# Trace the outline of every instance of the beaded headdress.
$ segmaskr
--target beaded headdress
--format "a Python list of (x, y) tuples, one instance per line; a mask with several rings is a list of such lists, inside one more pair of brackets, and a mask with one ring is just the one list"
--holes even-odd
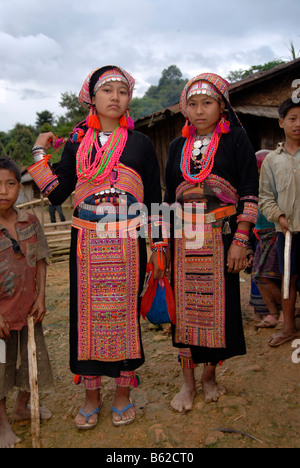
[(204, 95), (212, 97), (220, 103), (223, 101), (222, 96), (217, 90), (214, 86), (207, 82), (202, 80), (200, 80), (193, 83), (188, 90), (187, 95), (187, 101), (188, 99), (195, 95), (205, 94)]
[[(224, 79), (218, 75), (211, 73), (203, 73), (196, 76), (189, 81), (185, 86), (181, 94), (179, 106), (182, 113), (187, 118), (187, 101), (191, 94), (191, 88), (194, 89), (192, 86), (199, 82), (198, 87), (198, 92), (202, 94), (206, 94), (211, 95), (215, 92), (215, 99), (217, 96), (219, 101), (220, 96), (224, 99), (225, 103), (229, 103), (229, 99), (228, 82)], [(208, 83), (204, 86), (203, 82)], [(193, 94), (197, 93), (196, 89)]]
[(120, 67), (111, 65), (99, 68), (93, 71), (88, 75), (83, 84), (79, 94), (79, 101), (82, 106), (88, 109), (92, 106), (92, 99), (95, 92), (99, 87), (108, 82), (113, 81), (120, 81), (124, 82), (128, 86), (129, 94), (129, 101), (131, 100), (135, 83), (134, 78), (126, 71)]
[[(193, 184), (199, 183), (206, 179), (212, 170), (214, 163), (214, 157), (218, 148), (219, 142), (222, 134), (230, 132), (230, 126), (241, 126), (240, 122), (232, 108), (229, 101), (229, 85), (227, 81), (218, 75), (211, 73), (203, 73), (196, 76), (189, 81), (184, 88), (181, 94), (179, 106), (180, 110), (186, 119), (186, 123), (182, 131), (182, 135), (186, 140), (182, 150), (181, 161), (181, 168), (184, 179)], [(194, 94), (206, 94), (216, 99), (219, 103), (224, 102), (227, 113), (226, 117), (222, 115), (217, 123), (209, 144), (204, 155), (200, 160), (196, 162), (197, 168), (196, 173), (192, 173), (192, 163), (193, 151), (195, 151), (196, 131), (195, 127), (190, 124), (187, 113), (188, 103), (188, 99)]]

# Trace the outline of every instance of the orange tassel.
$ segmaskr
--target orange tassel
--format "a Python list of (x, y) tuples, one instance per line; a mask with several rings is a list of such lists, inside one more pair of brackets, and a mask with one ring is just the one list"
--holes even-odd
[(127, 120), (125, 115), (124, 115), (120, 118), (120, 122), (119, 122), (121, 127), (125, 127), (126, 128), (128, 127)]
[(80, 384), (82, 379), (80, 375), (75, 375), (73, 379), (74, 383), (77, 385), (79, 385)]
[(101, 130), (101, 125), (99, 119), (97, 115), (89, 115), (86, 120), (87, 126), (96, 130)]
[(183, 128), (182, 129), (182, 136), (185, 138), (189, 138), (190, 135), (189, 122), (187, 119), (186, 122)]

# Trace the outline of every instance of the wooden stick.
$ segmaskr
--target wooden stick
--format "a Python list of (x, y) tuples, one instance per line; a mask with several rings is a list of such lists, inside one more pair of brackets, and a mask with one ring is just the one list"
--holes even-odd
[(290, 231), (287, 231), (285, 235), (284, 259), (284, 289), (283, 298), (285, 299), (289, 299), (290, 279), (291, 254), (292, 235)]
[(33, 448), (41, 448), (40, 431), (40, 420), (39, 397), (38, 385), (37, 366), (37, 361), (36, 346), (34, 332), (34, 318), (30, 315), (28, 318), (28, 356), (29, 372), (30, 392), (31, 420), (31, 428), (32, 444)]
[(214, 429), (214, 431), (219, 431), (225, 433), (233, 433), (240, 434), (244, 436), (246, 436), (261, 443), (263, 443), (261, 440), (243, 431), (229, 428), (216, 428), (218, 429)]
[(4, 340), (2, 339), (0, 339), (0, 364), (6, 364), (6, 345)]

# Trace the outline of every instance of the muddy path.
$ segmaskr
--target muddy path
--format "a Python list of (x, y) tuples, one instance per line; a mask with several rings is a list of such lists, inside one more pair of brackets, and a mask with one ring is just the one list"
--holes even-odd
[[(73, 376), (70, 372), (68, 362), (68, 261), (50, 265), (48, 270), (47, 301), (48, 312), (44, 323), (46, 339), (55, 379), (55, 386), (50, 393), (41, 397), (41, 404), (47, 406), (53, 414), (52, 419), (41, 424), (42, 447), (47, 448), (195, 448), (300, 448), (300, 410), (299, 406), (300, 384), (300, 364), (292, 362), (292, 342), (274, 349), (266, 344), (273, 330), (254, 330), (253, 309), (249, 304), (250, 286), (249, 276), (241, 274), (242, 307), (248, 355), (231, 359), (218, 368), (218, 381), (227, 387), (227, 392), (217, 403), (205, 404), (200, 384), (192, 411), (181, 414), (174, 412), (169, 403), (181, 386), (181, 373), (177, 359), (177, 351), (172, 347), (169, 326), (157, 328), (142, 320), (142, 329), (146, 363), (138, 370), (143, 384), (131, 393), (137, 412), (136, 420), (133, 425), (116, 428), (111, 423), (111, 409), (114, 391), (114, 380), (103, 377), (103, 389), (104, 403), (97, 427), (93, 431), (79, 432), (74, 425), (74, 418), (83, 401), (84, 389), (73, 384)], [(31, 448), (30, 424), (26, 422), (13, 422), (13, 429), (21, 439), (18, 448)], [(196, 369), (197, 383), (201, 380), (201, 366)], [(12, 409), (14, 394), (8, 400), (8, 411)]]

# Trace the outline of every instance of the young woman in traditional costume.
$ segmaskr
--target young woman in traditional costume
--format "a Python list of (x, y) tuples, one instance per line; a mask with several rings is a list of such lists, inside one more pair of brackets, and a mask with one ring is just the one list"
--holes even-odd
[[(76, 424), (79, 429), (90, 429), (96, 425), (102, 402), (100, 391), (101, 375), (116, 378), (116, 390), (113, 405), (113, 423), (117, 425), (128, 424), (134, 420), (135, 410), (130, 398), (130, 386), (136, 384), (137, 378), (134, 372), (144, 361), (139, 322), (139, 297), (144, 281), (147, 259), (145, 237), (141, 234), (145, 228), (145, 217), (140, 215), (138, 208), (143, 204), (150, 214), (152, 203), (161, 203), (160, 171), (157, 158), (152, 144), (146, 136), (133, 130), (133, 123), (128, 114), (128, 106), (132, 96), (134, 80), (125, 70), (114, 66), (105, 66), (94, 71), (86, 78), (79, 95), (79, 102), (90, 111), (86, 120), (77, 126), (66, 143), (60, 163), (54, 174), (47, 162), (46, 150), (56, 143), (53, 133), (40, 134), (32, 151), (37, 162), (28, 170), (43, 193), (55, 205), (61, 204), (75, 189), (75, 194), (70, 261), (70, 360), (71, 370), (79, 381), (83, 380), (86, 391), (86, 401), (76, 418)], [(151, 258), (157, 276), (161, 273), (157, 260), (160, 245), (158, 244)]]
[(183, 369), (183, 386), (172, 402), (172, 407), (178, 411), (191, 410), (196, 390), (194, 370), (197, 363), (204, 363), (202, 385), (206, 401), (216, 401), (225, 390), (217, 385), (215, 371), (218, 363), (236, 355), (242, 355), (246, 353), (242, 322), (240, 302), (239, 272), (245, 268), (249, 227), (256, 222), (258, 195), (258, 178), (255, 154), (246, 134), (229, 103), (228, 83), (216, 74), (204, 73), (193, 78), (186, 85), (180, 98), (180, 110), (187, 119), (182, 136), (171, 142), (166, 169), (166, 185), (165, 202), (171, 205), (175, 202), (180, 205), (189, 204), (196, 213), (200, 202), (204, 210), (201, 227), (192, 225), (192, 231), (202, 230), (202, 242), (190, 242), (191, 229), (188, 229), (188, 219), (193, 219), (182, 210), (184, 231), (180, 237), (177, 230), (174, 235), (172, 268), (176, 306), (176, 324), (173, 330), (173, 345), (179, 348), (179, 360)]

